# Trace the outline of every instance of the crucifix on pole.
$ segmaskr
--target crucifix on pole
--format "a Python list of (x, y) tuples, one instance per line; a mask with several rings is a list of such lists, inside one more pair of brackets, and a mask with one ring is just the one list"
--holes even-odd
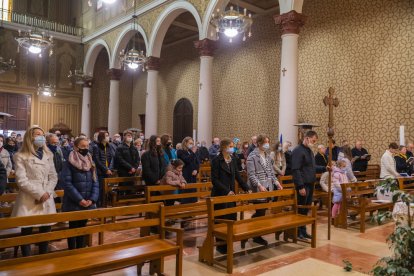
[(329, 95), (324, 97), (323, 102), (329, 108), (329, 112), (328, 129), (327, 133), (329, 140), (329, 145), (328, 168), (329, 173), (328, 184), (328, 240), (330, 240), (331, 234), (331, 218), (332, 216), (331, 209), (332, 190), (331, 192), (332, 184), (332, 149), (333, 145), (334, 127), (334, 120), (333, 111), (334, 107), (338, 107), (340, 101), (336, 98), (333, 97), (335, 92), (334, 88), (330, 87), (328, 91)]

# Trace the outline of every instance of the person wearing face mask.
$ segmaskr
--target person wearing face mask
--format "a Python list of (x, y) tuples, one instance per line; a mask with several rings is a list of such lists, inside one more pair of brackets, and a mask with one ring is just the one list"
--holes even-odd
[[(96, 168), (91, 155), (89, 152), (89, 141), (85, 138), (77, 138), (74, 143), (74, 149), (70, 154), (68, 160), (65, 164), (62, 173), (64, 181), (64, 194), (62, 208), (62, 212), (67, 212), (88, 210), (96, 208), (96, 204), (99, 198), (99, 186)], [(68, 237), (68, 249), (74, 249), (86, 247), (86, 236)], [(69, 221), (69, 229), (85, 227), (87, 223), (87, 220), (79, 220), (75, 221)]]
[(201, 141), (200, 146), (198, 149), (196, 153), (201, 163), (208, 162), (209, 162), (209, 152), (206, 146), (206, 141)]
[(152, 135), (148, 142), (148, 148), (146, 152), (142, 156), (142, 179), (145, 181), (145, 185), (151, 186), (155, 185), (159, 185), (161, 180), (164, 176), (166, 172), (167, 165), (165, 160), (160, 137), (156, 136), (157, 135)]
[(216, 137), (216, 138), (213, 139), (213, 142), (209, 149), (209, 156), (210, 160), (214, 159), (218, 154), (219, 153), (220, 143), (220, 139)]
[(116, 148), (120, 145), (122, 141), (121, 142), (121, 137), (119, 133), (116, 133), (115, 135), (114, 133), (111, 144), (114, 148), (116, 151)]
[[(293, 180), (297, 193), (297, 201), (298, 205), (312, 205), (314, 186), (316, 179), (316, 167), (314, 155), (312, 149), (317, 141), (318, 137), (317, 133), (311, 130), (306, 132), (302, 143), (295, 148), (292, 152), (292, 170)], [(302, 239), (313, 238), (307, 232), (305, 225), (298, 228), (298, 238)], [(302, 208), (298, 208), (298, 214), (307, 215), (309, 210)]]
[[(211, 194), (212, 197), (218, 196), (235, 195), (238, 191), (235, 191), (235, 181), (236, 179), (240, 186), (245, 192), (249, 191), (249, 186), (244, 182), (239, 173), (236, 160), (233, 155), (234, 153), (234, 143), (230, 139), (226, 138), (220, 142), (220, 153), (211, 162), (211, 175), (213, 187)], [(220, 209), (231, 208), (236, 206), (236, 202), (228, 202), (230, 203), (217, 204), (214, 206), (215, 210)], [(217, 219), (222, 219), (237, 220), (237, 213), (217, 217)], [(216, 247), (217, 251), (223, 254), (227, 254), (227, 247), (225, 243)], [(218, 238), (217, 241), (221, 241)]]
[(5, 149), (8, 151), (12, 165), (12, 170), (15, 170), (14, 160), (13, 156), (17, 153), (18, 149), (17, 148), (15, 139), (11, 137), (7, 137), (4, 146), (3, 144), (4, 149)]
[[(182, 142), (182, 149), (177, 151), (177, 157), (183, 161), (184, 163), (183, 175), (187, 183), (196, 183), (197, 179), (196, 178), (199, 170), (200, 164), (199, 160), (196, 155), (197, 149), (192, 138), (190, 137), (185, 137)], [(186, 198), (181, 200), (181, 204), (192, 203), (197, 202), (197, 198)], [(189, 189), (182, 192), (186, 193), (195, 192), (195, 189)]]
[(397, 172), (396, 167), (396, 162), (394, 158), (395, 155), (398, 154), (398, 145), (394, 142), (393, 142), (389, 144), (389, 147), (382, 156), (381, 159), (381, 167), (380, 178), (384, 179), (391, 178), (395, 178), (400, 177), (400, 174)]
[(131, 131), (126, 130), (123, 136), (124, 138), (124, 142), (116, 148), (114, 168), (116, 168), (118, 172), (118, 177), (130, 177), (135, 175), (140, 163), (140, 159), (138, 151), (133, 144), (133, 135)]
[(19, 150), (22, 146), (23, 142), (23, 138), (21, 134), (17, 134), (16, 137), (16, 145)]
[(273, 150), (270, 154), (270, 156), (272, 159), (274, 163), (274, 169), (276, 176), (280, 176), (279, 175), (283, 176), (285, 175), (286, 167), (286, 161), (285, 156), (283, 152), (282, 147), (279, 141), (277, 141), (274, 146), (273, 149)]
[(49, 149), (52, 153), (53, 155), (53, 159), (55, 167), (56, 172), (58, 176), (58, 182), (56, 186), (56, 189), (62, 189), (62, 182), (61, 173), (63, 166), (63, 164), (65, 160), (61, 149), (59, 145), (59, 138), (55, 135), (57, 134), (48, 134), (46, 138), (47, 145)]
[(7, 177), (8, 176), (13, 172), (14, 174), (13, 167), (9, 152), (4, 147), (4, 138), (1, 134), (0, 137), (0, 158), (2, 163), (6, 169), (7, 173)]
[[(276, 177), (274, 170), (273, 161), (270, 156), (270, 146), (269, 144), (270, 140), (267, 135), (261, 135), (257, 136), (257, 147), (249, 155), (247, 159), (247, 167), (248, 183), (251, 188), (253, 192), (263, 192), (283, 189)], [(266, 209), (258, 209), (252, 216), (252, 218), (264, 216), (266, 212)], [(269, 243), (261, 237), (256, 237), (252, 239), (255, 242), (262, 245), (266, 245)], [(260, 199), (257, 203), (263, 203)]]
[(176, 150), (173, 147), (172, 141), (172, 137), (170, 135), (166, 134), (165, 134), (161, 136), (161, 143), (162, 145), (165, 162), (166, 165), (172, 164), (171, 163), (172, 160), (176, 160), (177, 158)]
[(99, 182), (99, 200), (96, 205), (101, 206), (103, 201), (104, 191), (104, 179), (112, 176), (112, 171), (111, 169), (112, 165), (112, 161), (115, 155), (115, 151), (113, 147), (110, 146), (109, 139), (109, 133), (106, 131), (101, 131), (98, 135), (98, 142), (96, 146), (93, 151), (93, 161), (95, 162), (97, 170), (97, 174)]
[(343, 160), (337, 160), (336, 165), (333, 169), (332, 176), (332, 187), (333, 197), (332, 201), (334, 205), (333, 205), (331, 213), (332, 214), (332, 218), (334, 219), (339, 215), (341, 207), (342, 197), (342, 191), (341, 184), (348, 183), (349, 183), (349, 180), (347, 176), (347, 163)]
[(251, 143), (248, 150), (248, 155), (256, 149), (257, 145), (257, 136), (255, 135), (251, 137)]
[[(18, 153), (14, 156), (16, 175), (16, 182), (19, 190), (11, 216), (14, 217), (44, 215), (42, 214), (52, 214), (56, 213), (56, 209), (54, 199), (54, 190), (58, 180), (53, 160), (53, 155), (46, 145), (46, 140), (43, 129), (39, 127), (30, 127), (25, 133), (22, 147)], [(31, 235), (33, 231), (33, 227), (39, 227), (39, 233), (51, 232), (51, 224), (27, 226), (21, 229), (22, 235)], [(39, 242), (39, 253), (44, 254), (48, 252), (48, 242)], [(30, 244), (21, 246), (23, 256), (31, 256), (31, 251)]]

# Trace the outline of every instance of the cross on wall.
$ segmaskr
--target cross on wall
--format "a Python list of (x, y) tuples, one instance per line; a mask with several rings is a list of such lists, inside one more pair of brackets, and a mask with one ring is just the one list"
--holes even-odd
[(283, 78), (284, 77), (286, 72), (288, 71), (286, 70), (288, 69), (284, 68), (281, 70), (283, 74)]

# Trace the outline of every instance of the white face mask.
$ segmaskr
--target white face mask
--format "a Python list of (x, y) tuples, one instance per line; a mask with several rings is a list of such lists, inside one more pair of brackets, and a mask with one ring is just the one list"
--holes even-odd
[(146, 138), (144, 136), (140, 136), (140, 139), (143, 140)]
[(131, 143), (132, 141), (132, 137), (128, 137), (125, 139), (127, 143)]
[(3, 147), (3, 142), (0, 142), (0, 148)]
[(270, 147), (269, 143), (265, 143), (264, 145), (263, 143), (263, 148), (264, 150), (268, 150)]

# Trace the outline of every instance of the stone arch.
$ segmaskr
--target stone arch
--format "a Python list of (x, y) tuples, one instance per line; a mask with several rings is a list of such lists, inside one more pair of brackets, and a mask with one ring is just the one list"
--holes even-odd
[[(231, 0), (211, 0), (208, 5), (204, 14), (203, 18), (203, 22), (202, 29), (200, 35), (200, 39), (202, 39), (207, 38), (215, 40), (215, 34), (216, 30), (214, 28), (210, 23), (210, 20), (213, 13), (215, 13), (217, 9), (223, 10), (230, 1)], [(210, 35), (213, 34), (213, 37)]]
[(160, 57), (162, 44), (166, 33), (172, 22), (181, 14), (185, 12), (190, 12), (194, 17), (198, 28), (199, 34), (201, 34), (202, 24), (201, 18), (196, 9), (192, 4), (186, 1), (177, 1), (172, 4), (165, 9), (158, 18), (154, 25), (151, 35), (148, 50), (149, 48), (148, 56)]
[(130, 40), (137, 32), (140, 33), (144, 40), (145, 48), (145, 53), (148, 53), (148, 40), (144, 30), (139, 24), (135, 23), (133, 28), (129, 25), (124, 27), (124, 28), (119, 35), (116, 41), (110, 62), (110, 67), (113, 68), (120, 68), (119, 59), (119, 54), (122, 49), (124, 49)]
[(101, 39), (98, 39), (90, 46), (85, 56), (84, 67), (83, 66), (85, 74), (89, 74), (93, 75), (93, 71), (96, 60), (98, 55), (103, 48), (105, 48), (107, 52), (108, 56), (108, 59), (111, 60), (111, 53), (108, 45), (105, 40)]

